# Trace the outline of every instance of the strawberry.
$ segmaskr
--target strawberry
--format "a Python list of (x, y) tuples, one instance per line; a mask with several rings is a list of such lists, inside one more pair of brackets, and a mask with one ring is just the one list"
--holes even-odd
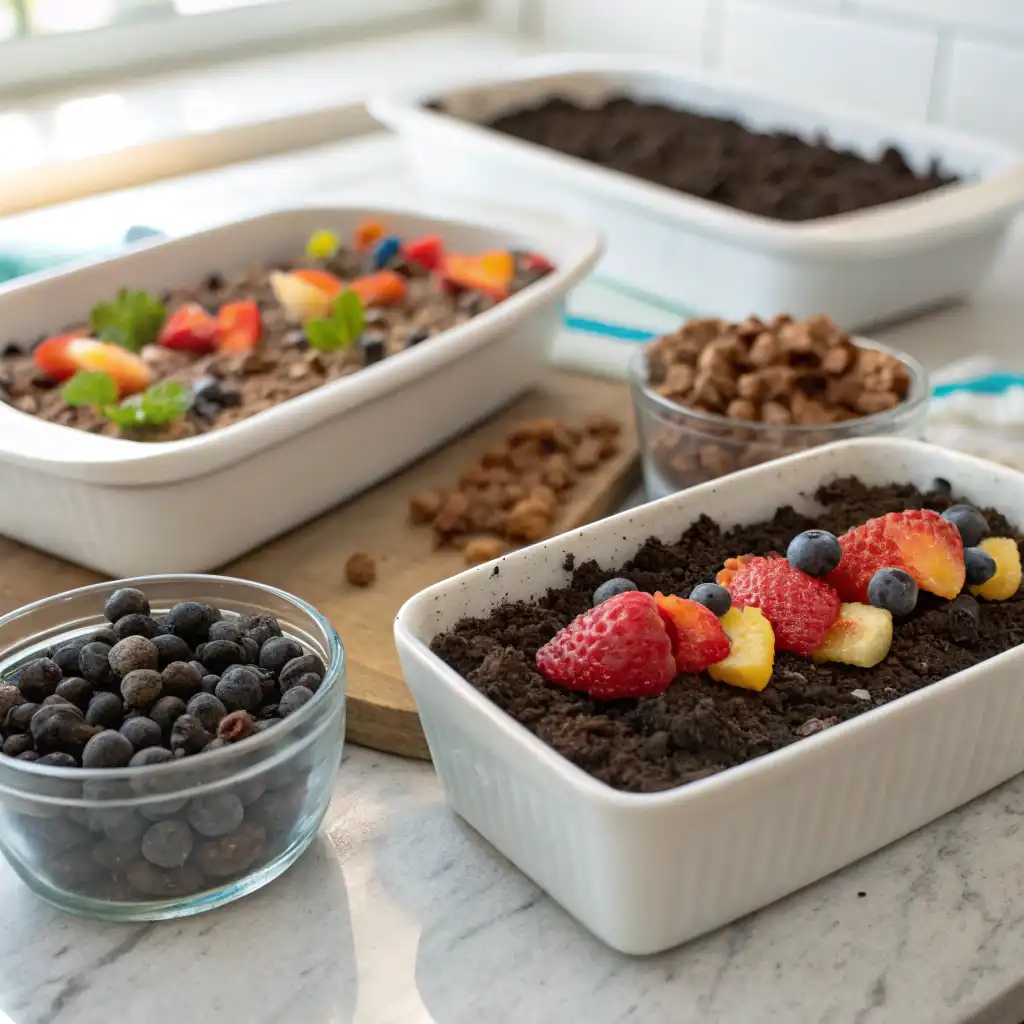
[(716, 582), (720, 585), (728, 589), (730, 583), (740, 569), (757, 556), (753, 554), (747, 554), (726, 559), (724, 563), (723, 569), (716, 574)]
[(408, 262), (416, 262), (428, 270), (434, 271), (440, 266), (444, 257), (443, 244), (439, 236), (432, 235), (408, 241), (402, 246), (402, 255)]
[(383, 270), (375, 273), (356, 278), (347, 286), (358, 294), (365, 307), (397, 305), (405, 299), (408, 292), (408, 287), (403, 277), (392, 270)]
[(772, 626), (777, 649), (790, 651), (808, 657), (838, 616), (840, 605), (840, 596), (831, 586), (792, 567), (786, 559), (778, 556), (749, 558), (745, 556), (727, 583), (722, 584), (730, 591), (733, 607), (759, 607)]
[(79, 368), (68, 354), (68, 346), (71, 341), (82, 336), (75, 333), (69, 333), (48, 338), (35, 347), (33, 354), (33, 360), (37, 368), (55, 381), (62, 382), (73, 376)]
[(197, 354), (206, 354), (213, 351), (216, 346), (218, 328), (216, 320), (199, 305), (195, 303), (188, 303), (178, 308), (166, 321), (157, 338), (157, 344), (165, 348)]
[(853, 528), (839, 538), (843, 552), (839, 567), (825, 579), (848, 602), (868, 603), (867, 584), (879, 568), (899, 568), (909, 573), (921, 589), (948, 599), (954, 599), (965, 585), (965, 568), (962, 542), (958, 528), (932, 510), (915, 510), (891, 513)]
[(497, 302), (502, 301), (508, 297), (514, 269), (511, 254), (498, 252), (474, 256), (450, 254), (445, 257), (442, 268), (446, 283), (457, 288), (482, 291)]
[(224, 352), (245, 353), (254, 349), (260, 338), (262, 322), (258, 305), (252, 300), (228, 303), (220, 309), (217, 318), (217, 349)]
[(654, 597), (644, 592), (632, 591), (610, 598), (576, 618), (538, 651), (536, 657), (537, 668), (548, 680), (567, 689), (586, 692), (595, 699), (635, 698), (656, 695), (667, 688), (676, 674), (676, 666), (668, 633)]
[(67, 344), (66, 353), (77, 370), (107, 373), (113, 378), (121, 397), (145, 390), (153, 381), (152, 371), (140, 357), (115, 344), (84, 338), (74, 338)]
[(730, 650), (729, 640), (717, 616), (706, 607), (694, 601), (658, 592), (654, 596), (673, 647), (677, 671), (696, 674), (729, 656)]
[(327, 271), (315, 269), (301, 269), (293, 272), (291, 276), (312, 286), (331, 298), (336, 297), (343, 289), (342, 281), (335, 275)]
[(518, 257), (519, 265), (523, 271), (544, 274), (550, 273), (554, 268), (552, 262), (545, 257), (535, 252), (521, 252)]

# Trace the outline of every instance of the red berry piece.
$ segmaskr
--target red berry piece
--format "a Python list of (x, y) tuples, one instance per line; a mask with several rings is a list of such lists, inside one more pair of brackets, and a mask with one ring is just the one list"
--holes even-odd
[(634, 591), (610, 598), (575, 619), (537, 652), (536, 663), (540, 672), (551, 682), (572, 690), (583, 691), (596, 699), (636, 698), (658, 694), (667, 688), (676, 674), (676, 666), (669, 637), (655, 599), (650, 594)]
[(779, 557), (744, 558), (725, 585), (730, 592), (733, 607), (759, 607), (773, 628), (777, 648), (808, 657), (837, 618), (841, 604), (839, 594), (825, 582), (793, 568), (786, 559)]
[(868, 603), (868, 583), (880, 568), (902, 569), (912, 577), (920, 589), (951, 600), (957, 596), (964, 585), (966, 573), (961, 536), (956, 526), (932, 510), (915, 510), (887, 514), (850, 530), (839, 539), (843, 552), (839, 567), (827, 577), (827, 582), (839, 592), (844, 601)]
[(730, 656), (730, 643), (718, 618), (710, 609), (696, 601), (666, 594), (655, 593), (655, 599), (672, 643), (677, 671), (695, 674)]
[(74, 333), (69, 333), (48, 338), (40, 343), (33, 351), (33, 360), (37, 368), (53, 380), (60, 382), (70, 379), (80, 368), (68, 351), (69, 343), (82, 335)]
[(443, 242), (438, 235), (431, 235), (407, 241), (402, 248), (402, 255), (407, 261), (417, 263), (432, 272), (441, 266), (444, 256)]
[(157, 340), (159, 345), (169, 349), (191, 352), (197, 354), (205, 354), (213, 351), (217, 345), (218, 333), (218, 322), (200, 306), (194, 303), (189, 303), (180, 307), (170, 316), (161, 330)]

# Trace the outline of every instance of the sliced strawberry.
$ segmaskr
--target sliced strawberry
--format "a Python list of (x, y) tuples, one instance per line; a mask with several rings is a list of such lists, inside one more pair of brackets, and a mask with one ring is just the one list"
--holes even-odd
[(121, 397), (145, 390), (153, 381), (152, 371), (140, 357), (117, 345), (86, 338), (77, 338), (70, 341), (66, 349), (67, 356), (73, 363), (76, 370), (108, 373), (113, 378)]
[(384, 270), (357, 278), (347, 286), (358, 294), (365, 307), (376, 306), (392, 306), (403, 302), (408, 293), (408, 287), (404, 278), (392, 270)]
[(262, 321), (258, 305), (255, 301), (248, 300), (227, 304), (220, 309), (217, 319), (217, 348), (222, 352), (245, 353), (254, 349), (261, 335)]
[[(489, 296), (497, 302), (502, 301), (508, 297), (514, 270), (511, 253), (491, 253), (480, 256), (467, 256), (456, 254), (448, 254), (443, 261), (442, 270), (445, 280), (460, 289), (480, 291)], [(508, 258), (506, 263), (498, 258), (503, 256)]]
[(520, 266), (523, 271), (528, 273), (547, 274), (553, 271), (554, 267), (553, 263), (545, 257), (535, 252), (524, 252), (519, 254), (518, 259)]
[(315, 269), (301, 269), (293, 272), (292, 276), (314, 287), (331, 298), (336, 297), (343, 290), (343, 283), (337, 276), (327, 271)]
[(78, 367), (68, 354), (68, 346), (70, 342), (83, 336), (77, 333), (69, 333), (44, 339), (33, 351), (33, 360), (37, 368), (55, 381), (62, 382), (73, 376), (77, 372)]
[(633, 590), (610, 598), (576, 618), (538, 651), (536, 657), (537, 668), (550, 681), (571, 690), (585, 691), (594, 699), (617, 699), (655, 695), (668, 687), (675, 675), (676, 669), (668, 634), (654, 598), (649, 594)]
[(402, 255), (407, 261), (417, 263), (432, 272), (440, 267), (444, 257), (444, 250), (441, 238), (435, 235), (425, 236), (425, 237), (408, 241), (402, 246)]
[(659, 592), (654, 595), (672, 644), (677, 671), (695, 674), (728, 657), (730, 650), (729, 640), (717, 616), (706, 607), (697, 602), (672, 595), (664, 595)]
[(195, 303), (186, 303), (170, 315), (158, 335), (157, 344), (165, 348), (197, 354), (205, 354), (213, 351), (216, 346), (218, 328), (216, 320), (199, 305)]
[(839, 538), (843, 553), (838, 568), (825, 579), (848, 602), (868, 603), (867, 585), (879, 568), (899, 568), (909, 573), (921, 589), (951, 600), (956, 597), (964, 586), (966, 573), (961, 535), (956, 526), (931, 510), (912, 509), (879, 517), (852, 529)]
[(716, 582), (720, 585), (728, 589), (731, 581), (742, 567), (756, 557), (753, 553), (726, 559), (724, 563), (723, 569), (718, 572), (716, 576)]

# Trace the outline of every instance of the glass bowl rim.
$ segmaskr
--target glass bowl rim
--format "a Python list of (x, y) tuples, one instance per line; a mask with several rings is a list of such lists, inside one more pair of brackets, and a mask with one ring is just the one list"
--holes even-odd
[[(122, 781), (160, 774), (171, 780), (174, 772), (196, 771), (196, 757), (202, 757), (202, 766), (225, 766), (219, 782), (230, 781), (234, 775), (250, 772), (260, 764), (247, 764), (232, 771), (230, 763), (274, 744), (274, 755), (280, 754), (280, 738), (296, 731), (327, 703), (328, 696), (341, 686), (343, 701), (347, 656), (342, 639), (330, 621), (312, 605), (295, 595), (271, 585), (236, 577), (197, 573), (173, 574), (156, 574), (105, 581), (57, 593), (20, 607), (0, 617), (2, 627), (58, 601), (133, 586), (143, 590), (146, 583), (186, 583), (211, 582), (234, 585), (272, 595), (308, 615), (327, 637), (329, 654), (323, 682), (308, 702), (273, 728), (205, 755), (180, 759), (155, 765), (115, 768), (67, 768), (4, 757), (0, 763), (13, 774), (31, 778), (79, 782), (99, 780)], [(48, 802), (54, 799), (50, 794), (34, 793), (28, 788), (18, 792), (26, 799), (37, 797)], [(175, 794), (175, 789), (162, 790), (152, 798), (166, 800)], [(183, 783), (182, 789), (192, 788)]]
[(909, 372), (910, 386), (907, 398), (894, 408), (836, 423), (814, 425), (810, 424), (768, 424), (761, 421), (738, 420), (718, 413), (706, 413), (678, 403), (656, 393), (648, 384), (646, 358), (647, 351), (658, 339), (645, 343), (630, 358), (628, 364), (629, 381), (645, 401), (665, 412), (684, 416), (716, 428), (749, 430), (756, 433), (773, 431), (776, 438), (780, 435), (798, 436), (832, 431), (841, 434), (853, 429), (877, 427), (883, 430), (886, 425), (908, 415), (913, 415), (927, 407), (931, 396), (929, 376), (923, 366), (909, 354), (869, 338), (852, 335), (851, 339), (856, 346), (885, 353), (900, 361)]

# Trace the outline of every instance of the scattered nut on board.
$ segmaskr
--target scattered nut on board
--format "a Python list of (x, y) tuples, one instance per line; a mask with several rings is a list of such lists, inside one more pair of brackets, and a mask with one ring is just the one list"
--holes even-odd
[(377, 574), (375, 558), (363, 552), (356, 552), (348, 560), (345, 567), (346, 578), (351, 585), (359, 587), (367, 587), (375, 582)]
[(432, 526), (436, 545), (461, 547), (468, 565), (478, 564), (506, 554), (515, 545), (533, 543), (550, 534), (560, 507), (566, 504), (581, 476), (592, 472), (619, 451), (620, 422), (599, 413), (578, 424), (552, 417), (519, 422), (504, 439), (490, 445), (462, 474), (455, 489), (448, 490), (428, 489), (415, 493), (408, 504), (411, 523)]

